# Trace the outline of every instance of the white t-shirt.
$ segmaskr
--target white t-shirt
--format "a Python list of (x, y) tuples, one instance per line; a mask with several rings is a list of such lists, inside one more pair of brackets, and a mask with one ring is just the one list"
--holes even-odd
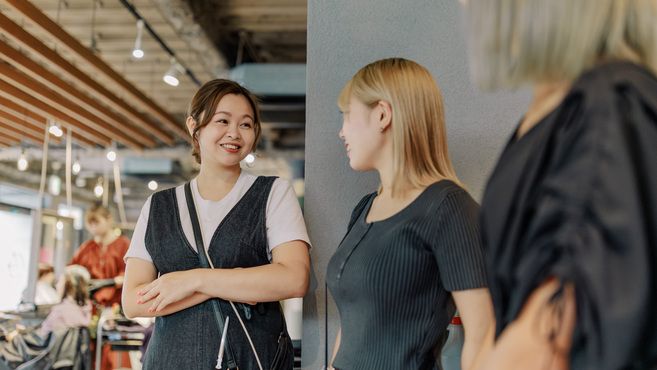
[[(310, 244), (302, 213), (297, 199), (293, 189), (288, 181), (279, 178), (274, 181), (266, 206), (266, 229), (269, 248), (268, 254), (271, 261), (271, 250), (280, 245), (289, 241), (300, 240)], [(192, 179), (191, 188), (197, 210), (203, 238), (204, 245), (207, 251), (213, 235), (219, 225), (229, 212), (239, 201), (255, 182), (258, 177), (242, 171), (234, 186), (224, 198), (218, 201), (207, 200), (202, 198), (198, 190), (197, 179)], [(129, 248), (124, 258), (126, 260), (133, 257), (152, 262), (152, 258), (145, 247), (145, 237), (150, 210), (151, 196), (146, 201), (142, 209), (133, 234)], [(175, 188), (181, 224), (185, 235), (191, 247), (196, 250), (192, 226), (184, 192), (184, 184)]]

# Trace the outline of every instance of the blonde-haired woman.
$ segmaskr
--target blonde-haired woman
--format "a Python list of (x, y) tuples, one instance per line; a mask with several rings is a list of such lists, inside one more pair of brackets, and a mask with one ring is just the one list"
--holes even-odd
[(328, 265), (327, 281), (340, 313), (341, 330), (336, 342), (332, 366), (341, 369), (434, 369), (437, 363), (434, 352), (455, 310), (455, 303), (464, 324), (466, 341), (462, 358), (463, 368), (468, 368), (492, 320), (492, 309), (486, 283), (483, 254), (477, 228), (478, 205), (461, 186), (450, 163), (446, 142), (441, 93), (430, 73), (416, 62), (395, 58), (376, 61), (360, 69), (343, 89), (338, 102), (345, 121), (339, 135), (344, 142), (351, 168), (358, 171), (377, 170), (381, 181), (379, 191), (363, 197), (353, 211), (346, 235)]
[(534, 98), (500, 158), (488, 184), (482, 205), (482, 225), (497, 326), (491, 337), (492, 351), (481, 358), (481, 369), (576, 369), (580, 370), (657, 369), (657, 167), (657, 0), (468, 0), (466, 7), (469, 14), (474, 78), (485, 88), (533, 85)]

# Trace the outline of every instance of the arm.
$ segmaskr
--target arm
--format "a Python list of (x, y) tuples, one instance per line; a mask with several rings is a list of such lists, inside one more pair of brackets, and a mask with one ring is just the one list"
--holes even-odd
[(307, 243), (298, 240), (285, 243), (272, 250), (272, 264), (248, 268), (224, 269), (197, 269), (166, 274), (147, 285), (141, 290), (143, 301), (151, 303), (151, 308), (158, 312), (169, 305), (191, 295), (196, 292), (209, 296), (239, 302), (271, 302), (296, 297), (303, 297), (308, 289), (310, 264)]
[(490, 330), (493, 326), (494, 318), (491, 297), (487, 288), (472, 289), (457, 291), (453, 291), (452, 295), (456, 304), (458, 311), (464, 326), (465, 338), (461, 356), (461, 363), (462, 369), (467, 370), (472, 368), (479, 353), (483, 348)]
[(163, 310), (156, 312), (151, 312), (147, 309), (151, 306), (147, 303), (140, 303), (141, 298), (137, 293), (144, 287), (156, 279), (157, 275), (156, 269), (152, 263), (138, 258), (128, 258), (126, 266), (124, 285), (122, 295), (122, 306), (125, 314), (128, 318), (141, 317), (151, 317), (168, 315), (185, 309), (201, 303), (210, 298), (204, 294), (196, 293), (171, 304)]
[(549, 301), (560, 285), (556, 280), (552, 279), (545, 282), (530, 295), (518, 318), (504, 330), (485, 360), (481, 362), (483, 366), (479, 369), (492, 370), (500, 369), (509, 370), (539, 369), (552, 370), (567, 370), (569, 366), (569, 353), (571, 348), (576, 316), (576, 308), (573, 285), (567, 285), (563, 293), (563, 305)]
[(335, 342), (332, 354), (328, 367), (329, 370), (334, 370), (333, 364), (339, 350), (340, 345), (341, 341), (341, 329), (340, 327), (336, 336)]

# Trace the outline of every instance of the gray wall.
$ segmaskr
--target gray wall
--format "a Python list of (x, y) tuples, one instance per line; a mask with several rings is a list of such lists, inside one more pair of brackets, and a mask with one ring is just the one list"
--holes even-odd
[[(327, 334), (330, 354), (336, 330), (339, 324), (336, 309), (330, 297), (326, 306), (324, 280), (327, 263), (344, 234), (351, 210), (362, 196), (376, 188), (377, 178), (374, 173), (355, 173), (349, 167), (342, 145), (337, 136), (341, 123), (341, 116), (336, 105), (336, 99), (342, 86), (362, 66), (380, 58), (398, 56), (415, 60), (430, 70), (443, 90), (450, 149), (457, 173), (478, 200), (486, 180), (499, 153), (529, 101), (527, 92), (484, 94), (476, 91), (469, 79), (461, 10), (458, 0), (416, 0), (410, 1), (388, 0), (308, 0), (306, 172), (305, 214), (313, 246), (312, 253), (313, 273), (311, 289), (304, 301), (303, 369), (318, 369), (324, 367), (325, 338)], [(328, 334), (323, 320), (328, 306)]]

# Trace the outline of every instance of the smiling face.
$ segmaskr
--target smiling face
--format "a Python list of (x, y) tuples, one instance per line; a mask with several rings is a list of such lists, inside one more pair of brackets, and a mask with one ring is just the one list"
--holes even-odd
[(381, 113), (379, 105), (371, 108), (352, 96), (349, 101), (348, 107), (343, 113), (343, 124), (339, 134), (340, 138), (343, 140), (351, 168), (357, 171), (368, 171), (376, 168), (377, 159), (380, 159), (383, 146), (384, 137), (381, 133), (380, 117)]
[[(226, 94), (219, 102), (215, 111), (208, 124), (200, 129), (197, 135), (200, 155), (203, 163), (219, 165), (225, 167), (239, 166), (240, 161), (247, 155), (252, 152), (256, 138), (254, 113), (249, 102), (243, 95)], [(192, 132), (194, 122), (192, 121), (188, 127)]]

